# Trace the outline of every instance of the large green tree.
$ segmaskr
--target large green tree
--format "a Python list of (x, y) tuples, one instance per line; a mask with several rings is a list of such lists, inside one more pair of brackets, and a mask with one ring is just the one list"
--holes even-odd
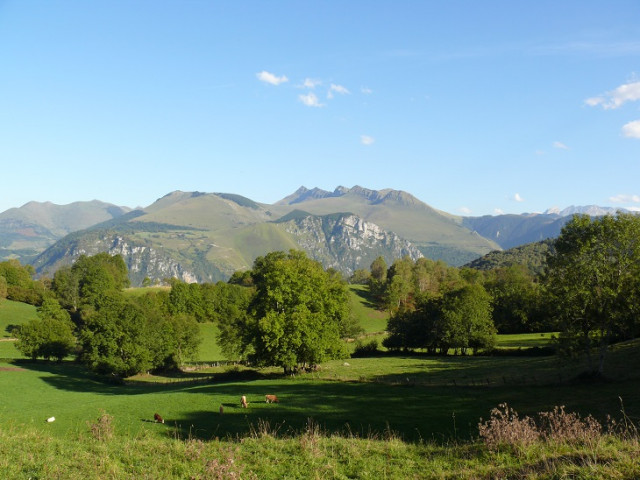
[(548, 269), (544, 279), (546, 290), (553, 301), (555, 318), (561, 331), (561, 346), (570, 351), (582, 351), (586, 356), (589, 370), (595, 374), (603, 374), (606, 353), (610, 344), (615, 338), (624, 338), (636, 333), (640, 308), (640, 215), (619, 213), (614, 216), (606, 216), (594, 219), (586, 215), (578, 215), (565, 225), (554, 245), (555, 249), (547, 258)]
[(63, 309), (54, 298), (45, 298), (42, 304), (38, 309), (38, 318), (27, 322), (14, 331), (17, 338), (16, 346), (24, 355), (34, 359), (41, 357), (47, 360), (54, 358), (59, 361), (74, 351), (76, 343), (74, 332), (74, 326), (67, 311)]
[(249, 308), (250, 313), (242, 339), (241, 351), (258, 364), (280, 366), (288, 373), (297, 366), (312, 365), (330, 358), (336, 358), (345, 354), (341, 334), (348, 323), (349, 305), (349, 296), (345, 282), (323, 270), (321, 264), (308, 258), (304, 252), (292, 250), (288, 253), (274, 252), (255, 260), (252, 272), (253, 282), (256, 290)]

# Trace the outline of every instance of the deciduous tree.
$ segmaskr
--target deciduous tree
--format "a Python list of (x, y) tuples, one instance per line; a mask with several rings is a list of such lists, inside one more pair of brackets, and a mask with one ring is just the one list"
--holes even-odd
[[(561, 345), (570, 350), (584, 352), (589, 370), (597, 375), (603, 373), (606, 354), (611, 341), (617, 338), (624, 338), (636, 333), (640, 304), (640, 215), (619, 213), (615, 216), (606, 216), (594, 219), (586, 215), (576, 215), (562, 230), (554, 245), (555, 249), (547, 258), (548, 270), (544, 279), (547, 292), (553, 299), (555, 317), (561, 332)], [(593, 360), (595, 351), (598, 361)]]

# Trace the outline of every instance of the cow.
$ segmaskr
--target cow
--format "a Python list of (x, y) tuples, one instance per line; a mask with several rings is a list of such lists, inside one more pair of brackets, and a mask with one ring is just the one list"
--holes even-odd
[(219, 413), (222, 415), (224, 411), (224, 408), (222, 404), (221, 404), (219, 408)]
[(248, 405), (247, 401), (246, 396), (243, 395), (241, 398), (241, 407), (244, 408), (248, 408)]
[(164, 419), (157, 413), (155, 413), (154, 416), (154, 421), (157, 423), (165, 423)]
[(47, 423), (51, 423), (55, 421), (55, 417), (52, 416), (52, 417), (47, 418), (46, 421)]
[(266, 395), (265, 397), (266, 403), (279, 403), (279, 401), (276, 395)]

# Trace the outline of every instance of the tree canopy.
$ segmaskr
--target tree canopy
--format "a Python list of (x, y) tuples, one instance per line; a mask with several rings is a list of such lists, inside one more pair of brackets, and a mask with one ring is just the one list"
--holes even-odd
[(344, 356), (344, 346), (340, 340), (349, 323), (349, 295), (344, 281), (333, 272), (325, 272), (320, 263), (308, 258), (304, 252), (292, 250), (288, 253), (273, 252), (255, 260), (251, 274), (255, 291), (248, 310), (250, 315), (240, 320), (244, 322), (242, 334), (234, 338), (220, 339), (235, 344), (235, 349), (259, 365), (272, 365), (282, 367), (287, 373), (299, 365), (313, 365), (330, 358)]
[[(640, 309), (640, 216), (620, 213), (594, 219), (586, 215), (577, 215), (565, 225), (554, 244), (555, 249), (547, 258), (548, 270), (543, 282), (553, 301), (553, 314), (562, 333), (560, 338), (562, 347), (569, 352), (581, 351), (585, 354), (590, 371), (602, 375), (606, 353), (613, 339), (629, 337), (637, 332)], [(594, 362), (593, 351), (597, 352), (598, 361)]]

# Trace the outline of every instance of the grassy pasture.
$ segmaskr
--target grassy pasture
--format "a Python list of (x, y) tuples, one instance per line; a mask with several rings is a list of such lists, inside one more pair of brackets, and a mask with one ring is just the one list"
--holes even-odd
[[(490, 409), (505, 401), (522, 414), (531, 414), (565, 404), (567, 409), (604, 418), (608, 414), (616, 415), (620, 410), (619, 396), (623, 399), (627, 413), (638, 418), (640, 411), (637, 373), (625, 376), (626, 366), (640, 358), (640, 344), (636, 342), (622, 346), (612, 355), (609, 370), (615, 381), (596, 384), (575, 383), (570, 381), (545, 383), (522, 383), (514, 376), (515, 382), (483, 384), (485, 376), (493, 372), (517, 372), (525, 369), (540, 379), (557, 365), (556, 357), (530, 358), (463, 357), (438, 359), (414, 357), (390, 357), (351, 359), (346, 362), (329, 362), (318, 372), (285, 378), (273, 369), (261, 370), (256, 379), (242, 380), (242, 375), (230, 375), (227, 368), (216, 368), (184, 375), (183, 379), (204, 379), (202, 383), (179, 382), (150, 384), (142, 381), (120, 385), (106, 384), (75, 364), (18, 361), (0, 364), (3, 387), (0, 391), (0, 429), (9, 419), (60, 435), (76, 434), (87, 430), (86, 422), (95, 420), (103, 409), (114, 417), (116, 432), (125, 435), (153, 434), (207, 439), (246, 436), (262, 422), (267, 422), (273, 431), (282, 434), (303, 430), (311, 417), (324, 431), (356, 434), (361, 437), (391, 429), (407, 441), (460, 439), (468, 440), (477, 434), (477, 424), (481, 416), (487, 419)], [(281, 400), (280, 404), (265, 404), (263, 396), (268, 393), (276, 393)], [(157, 410), (168, 422), (162, 425), (152, 423), (152, 416)], [(582, 365), (568, 365), (565, 370), (568, 377), (580, 371)], [(241, 395), (246, 395), (250, 405), (248, 409), (241, 409), (239, 403)], [(48, 425), (43, 420), (54, 415), (57, 421)], [(219, 415), (220, 404), (225, 414)], [(466, 377), (466, 381), (450, 381)]]
[(387, 326), (388, 314), (376, 309), (367, 287), (363, 285), (350, 285), (352, 314), (358, 319), (360, 324), (364, 330), (365, 334), (381, 333), (385, 331)]
[(552, 340), (552, 337), (558, 333), (544, 332), (546, 333), (535, 333), (513, 334), (504, 334), (498, 335), (496, 347), (507, 348), (519, 348), (542, 347), (548, 346)]
[(10, 333), (12, 326), (16, 325), (20, 325), (32, 319), (37, 319), (36, 307), (26, 304), (5, 299), (0, 300), (0, 359), (23, 358), (23, 355), (15, 348), (13, 340)]
[[(0, 366), (3, 387), (0, 391), (0, 429), (8, 420), (60, 435), (87, 431), (86, 422), (95, 420), (102, 410), (114, 415), (116, 432), (128, 436), (142, 434), (204, 438), (245, 435), (263, 421), (280, 433), (303, 430), (310, 417), (328, 432), (350, 432), (361, 436), (391, 428), (406, 440), (468, 438), (475, 434), (479, 418), (488, 416), (490, 409), (505, 401), (524, 415), (566, 404), (567, 409), (602, 416), (619, 412), (619, 397), (623, 398), (628, 413), (640, 416), (640, 398), (637, 385), (638, 373), (627, 367), (640, 364), (640, 342), (630, 342), (617, 346), (607, 362), (607, 372), (615, 381), (593, 385), (570, 382), (582, 368), (581, 364), (560, 362), (557, 357), (430, 357), (419, 355), (386, 355), (327, 362), (316, 372), (283, 378), (280, 368), (245, 372), (243, 367), (212, 367), (171, 377), (140, 376), (124, 385), (109, 384), (87, 372), (82, 366), (69, 362), (59, 364), (18, 360), (19, 352), (2, 356), (5, 360)], [(214, 338), (217, 332), (214, 324), (201, 324), (203, 339), (199, 363), (213, 363), (224, 358)], [(35, 317), (35, 308), (7, 301), (0, 303), (0, 322), (4, 325)], [(365, 297), (354, 288), (354, 302), (362, 307), (357, 315), (368, 332), (375, 333), (387, 320), (367, 308)], [(544, 345), (549, 339), (549, 334), (501, 336), (499, 346), (510, 347)], [(277, 405), (265, 404), (263, 396), (274, 392), (283, 400)], [(155, 410), (167, 419), (165, 426), (151, 423)], [(246, 395), (250, 403), (250, 409), (240, 409), (240, 395)], [(49, 415), (58, 419), (52, 424), (43, 423)], [(221, 404), (225, 408), (222, 417), (218, 411)]]

